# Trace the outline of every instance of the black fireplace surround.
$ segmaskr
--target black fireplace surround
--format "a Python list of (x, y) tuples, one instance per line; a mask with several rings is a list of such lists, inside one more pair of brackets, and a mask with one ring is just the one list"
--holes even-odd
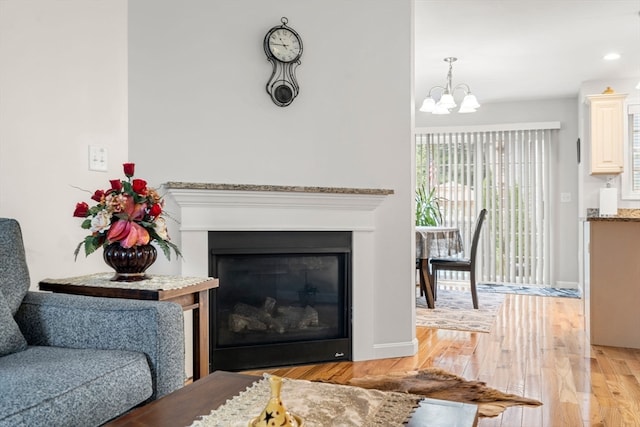
[(209, 274), (219, 279), (219, 287), (211, 291), (211, 353), (211, 370), (225, 370), (232, 371), (290, 365), (345, 360), (352, 360), (351, 295), (351, 267), (352, 235), (350, 231), (210, 231), (208, 236), (209, 248)]

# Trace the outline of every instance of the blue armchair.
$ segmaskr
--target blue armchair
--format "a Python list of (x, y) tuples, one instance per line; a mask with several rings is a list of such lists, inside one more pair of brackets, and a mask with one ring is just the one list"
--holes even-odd
[(19, 223), (12, 219), (0, 218), (0, 426), (89, 426), (103, 424), (134, 407), (170, 393), (184, 384), (184, 327), (182, 309), (178, 304), (166, 302), (112, 299), (29, 291), (30, 282)]

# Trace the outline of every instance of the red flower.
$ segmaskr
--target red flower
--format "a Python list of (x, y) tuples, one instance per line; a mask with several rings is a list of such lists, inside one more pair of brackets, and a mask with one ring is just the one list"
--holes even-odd
[(88, 216), (89, 207), (87, 203), (83, 202), (80, 202), (76, 204), (76, 206), (75, 210), (73, 214), (74, 217), (79, 217), (83, 218)]
[(149, 214), (154, 217), (158, 217), (162, 212), (162, 208), (160, 204), (153, 204), (150, 209)]
[(96, 201), (96, 202), (100, 203), (105, 194), (103, 190), (96, 190), (91, 198), (91, 199)]
[(125, 176), (126, 176), (129, 178), (133, 176), (134, 174), (135, 168), (135, 164), (133, 163), (124, 163), (123, 166)]
[(146, 195), (147, 193), (147, 183), (145, 180), (139, 179), (133, 179), (132, 182), (132, 188), (134, 192), (140, 195)]
[(119, 191), (122, 189), (122, 184), (120, 180), (118, 179), (114, 179), (116, 180), (110, 180), (111, 188), (112, 190)]

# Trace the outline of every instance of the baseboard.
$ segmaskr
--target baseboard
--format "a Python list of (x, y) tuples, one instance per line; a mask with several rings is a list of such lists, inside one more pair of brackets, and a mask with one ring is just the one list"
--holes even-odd
[(578, 282), (558, 281), (557, 280), (555, 288), (574, 289), (580, 289)]
[(400, 342), (381, 344), (377, 344), (373, 347), (375, 359), (380, 359), (413, 356), (418, 352), (418, 347), (419, 343), (416, 337), (411, 342)]

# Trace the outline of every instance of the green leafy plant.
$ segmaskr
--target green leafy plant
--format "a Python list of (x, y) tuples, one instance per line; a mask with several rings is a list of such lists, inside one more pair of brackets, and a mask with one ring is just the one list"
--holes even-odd
[(439, 203), (441, 199), (435, 195), (435, 188), (432, 188), (428, 193), (427, 191), (424, 185), (417, 188), (415, 197), (416, 205), (416, 226), (437, 226), (442, 224), (442, 214)]

